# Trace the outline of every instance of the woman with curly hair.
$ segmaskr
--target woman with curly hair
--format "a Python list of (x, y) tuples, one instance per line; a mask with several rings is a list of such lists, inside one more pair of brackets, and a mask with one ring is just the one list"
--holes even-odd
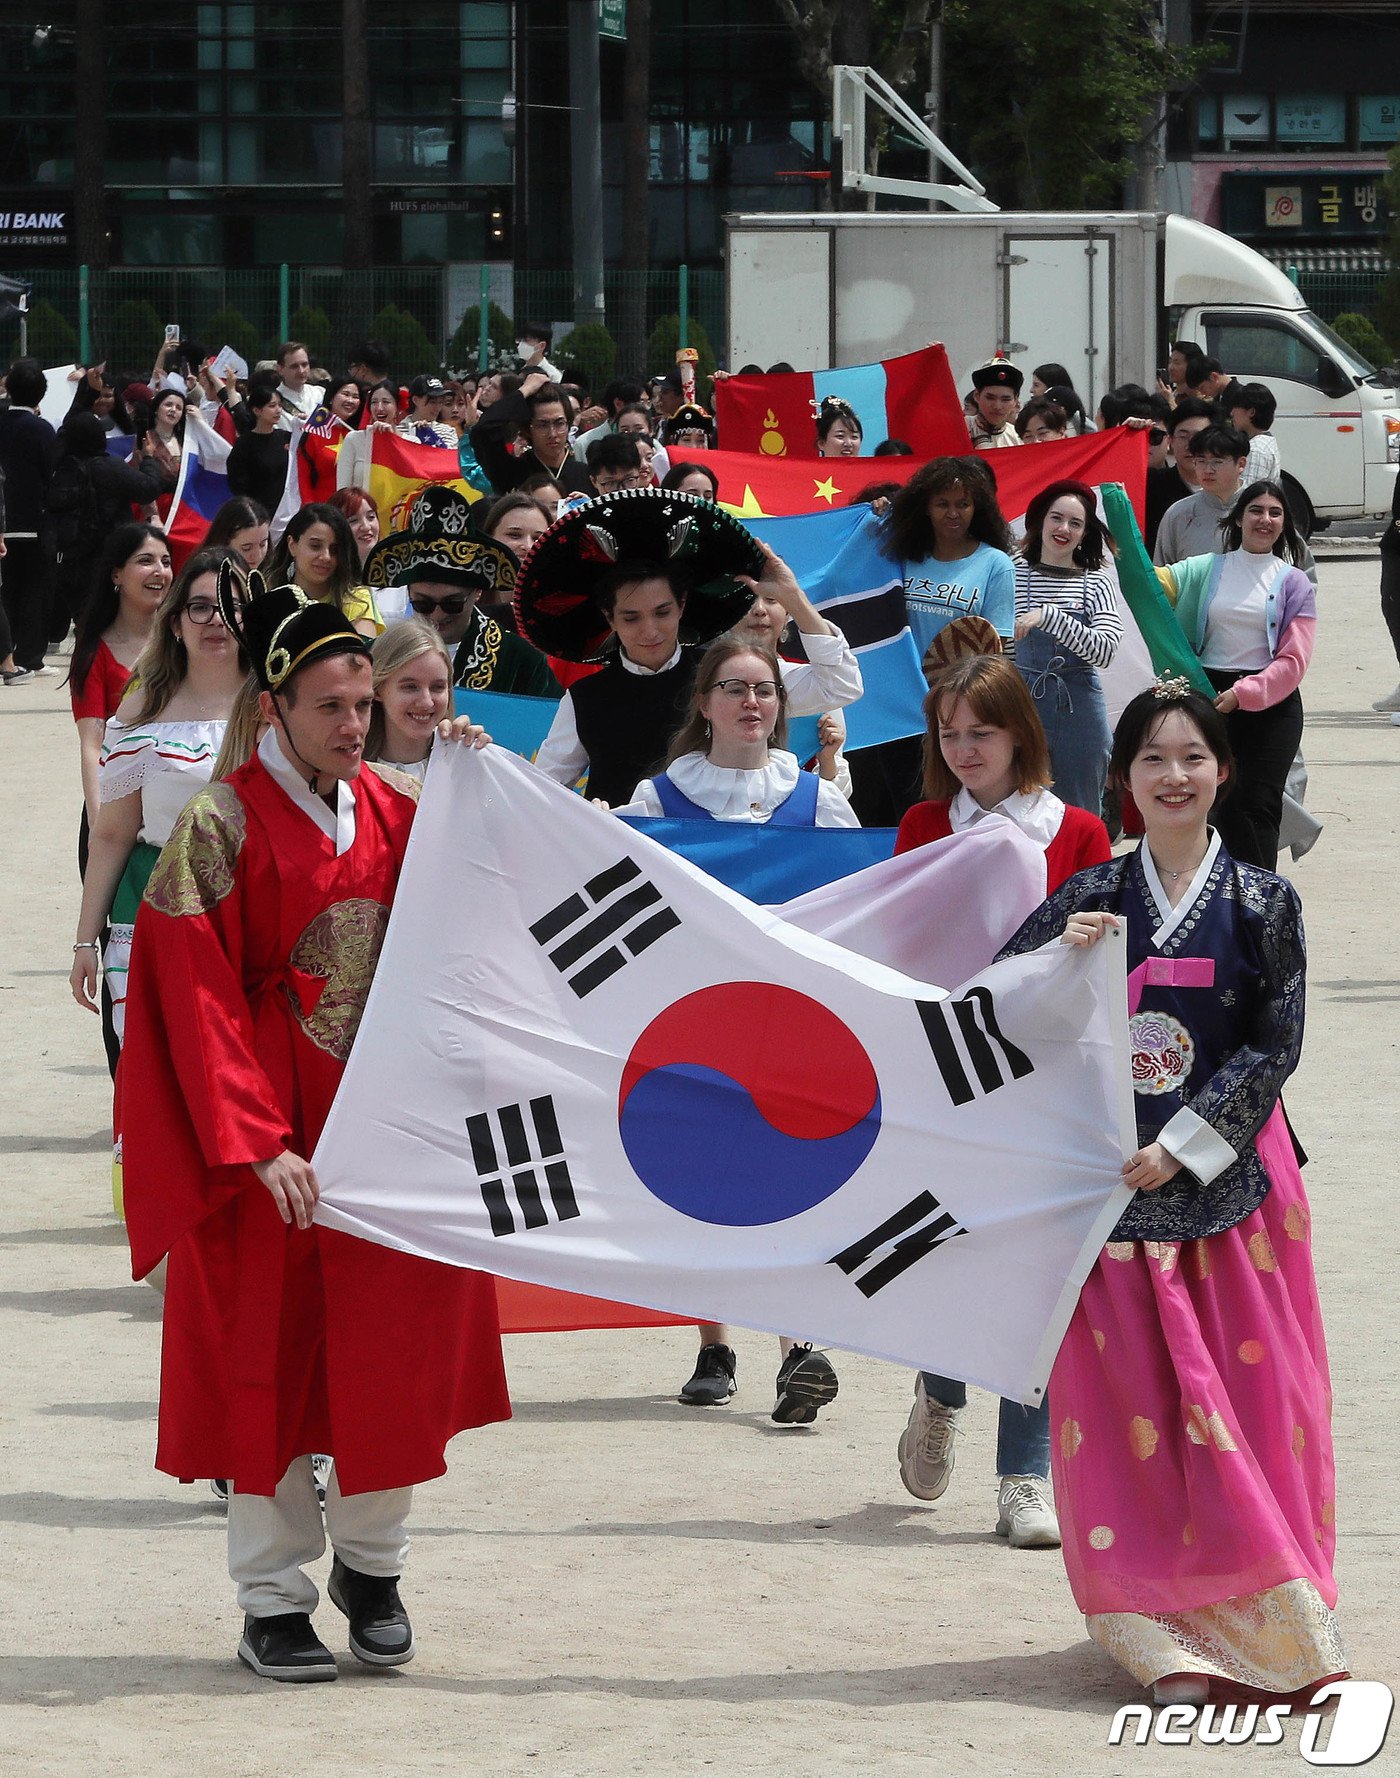
[(941, 630), (958, 618), (977, 615), (991, 623), (1009, 651), (1015, 623), (1015, 581), (1010, 530), (998, 506), (993, 482), (977, 459), (947, 457), (935, 459), (917, 472), (893, 499), (885, 525), (885, 553), (902, 565), (908, 622), (922, 657)]

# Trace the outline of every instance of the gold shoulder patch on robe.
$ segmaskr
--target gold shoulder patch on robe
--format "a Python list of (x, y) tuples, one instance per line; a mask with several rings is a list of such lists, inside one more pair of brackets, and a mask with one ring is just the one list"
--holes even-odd
[(347, 1061), (363, 1012), (388, 923), (389, 911), (385, 905), (369, 899), (355, 899), (333, 904), (316, 917), (297, 940), (289, 960), (292, 969), (326, 984), (310, 1013), (305, 1010), (294, 988), (288, 991), (298, 1024), (312, 1042), (341, 1062)]
[(391, 788), (407, 796), (416, 803), (420, 799), (422, 786), (419, 780), (411, 774), (403, 772), (388, 762), (376, 761), (365, 761), (364, 765)]
[(206, 915), (233, 890), (237, 861), (246, 838), (246, 816), (240, 797), (229, 784), (221, 782), (209, 785), (195, 795), (182, 812), (148, 882), (144, 898), (161, 913), (176, 917)]

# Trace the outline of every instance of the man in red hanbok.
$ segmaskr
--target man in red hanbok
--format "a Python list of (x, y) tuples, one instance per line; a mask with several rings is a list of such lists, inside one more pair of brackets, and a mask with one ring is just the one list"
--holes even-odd
[[(338, 1669), (310, 1622), (320, 1595), (304, 1567), (333, 1545), (329, 1597), (348, 1619), (350, 1651), (368, 1665), (397, 1666), (413, 1656), (413, 1633), (398, 1592), (413, 1485), (445, 1473), (445, 1445), (458, 1431), (509, 1417), (492, 1280), (315, 1226), (316, 1181), (310, 1162), (365, 1006), (415, 811), (416, 783), (386, 769), (361, 767), (372, 696), (368, 646), (336, 609), (286, 587), (266, 592), (255, 574), (253, 598), (241, 604), (226, 576), (219, 608), (253, 660), (267, 731), (247, 764), (193, 798), (180, 819), (147, 885), (133, 957), (123, 1069), (128, 1230), (138, 1279), (168, 1254), (157, 1467), (179, 1478), (229, 1478), (228, 1562), (246, 1621), (237, 1656), (256, 1673), (276, 1680), (334, 1680)], [(322, 1518), (310, 1454), (332, 1456)], [(486, 739), (465, 721), (452, 725), (457, 739)]]

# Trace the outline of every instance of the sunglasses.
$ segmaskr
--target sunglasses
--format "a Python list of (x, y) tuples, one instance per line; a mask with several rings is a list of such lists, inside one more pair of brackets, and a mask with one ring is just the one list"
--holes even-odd
[(474, 595), (452, 595), (439, 599), (435, 599), (428, 596), (410, 594), (407, 602), (417, 615), (431, 615), (435, 610), (450, 616), (460, 615), (472, 601)]
[(1148, 438), (1150, 446), (1156, 447), (1162, 444), (1167, 436), (1165, 429), (1155, 427), (1148, 430)]

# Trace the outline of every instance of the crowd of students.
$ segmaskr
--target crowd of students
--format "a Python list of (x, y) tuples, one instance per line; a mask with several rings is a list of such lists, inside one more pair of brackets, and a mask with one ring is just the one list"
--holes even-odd
[[(241, 1167), (275, 1207), (260, 1223), (258, 1267), (286, 1240), (285, 1292), (340, 1263), (306, 1225), (316, 1189), (306, 1162), (359, 1013), (352, 1006), (330, 1043), (296, 1013), (295, 941), (341, 892), (328, 887), (375, 841), (374, 898), (385, 906), (433, 746), (486, 740), (464, 717), (449, 731), (455, 691), (507, 691), (555, 701), (536, 768), (614, 812), (781, 826), (897, 825), (900, 852), (1006, 818), (1045, 850), (1047, 903), (1006, 946), (1097, 942), (1109, 921), (1128, 928), (1139, 1148), (1123, 1168), (1135, 1197), (1086, 1286), (1042, 1409), (1000, 1404), (996, 1530), (1018, 1549), (1063, 1543), (1072, 1589), (1096, 1639), (1158, 1697), (1198, 1701), (1220, 1684), (1285, 1696), (1344, 1670), (1331, 1613), (1334, 1518), (1325, 1363), (1298, 1160), (1279, 1097), (1301, 1047), (1304, 960), (1298, 896), (1275, 874), (1284, 789), (1304, 726), (1300, 692), (1315, 634), (1315, 566), (1290, 517), (1264, 392), (1174, 351), (1171, 389), (1113, 391), (1091, 423), (1060, 364), (1038, 366), (1024, 408), (1020, 370), (999, 357), (972, 372), (967, 454), (934, 460), (878, 499), (864, 521), (898, 568), (929, 687), (923, 735), (845, 758), (841, 716), (864, 692), (857, 654), (780, 559), (719, 506), (712, 422), (675, 375), (651, 389), (622, 377), (584, 407), (563, 386), (542, 332), (523, 339), (521, 373), (409, 385), (409, 412), (371, 341), (344, 378), (314, 385), (304, 347), (283, 347), (277, 384), (207, 386), (191, 401), (233, 409), (250, 479), (176, 575), (161, 527), (125, 511), (94, 553), (68, 670), (80, 756), (79, 910), (70, 983), (77, 1003), (101, 1013), (118, 1095), (116, 1182), (140, 1271), (170, 1275), (166, 1341), (189, 1339), (220, 1375), (231, 1359), (205, 1301), (213, 1280), (242, 1302), (250, 1284), (189, 1208), (154, 1176), (171, 1162), (147, 1095), (162, 1080), (172, 1120), (194, 1120), (179, 1166)], [(324, 1411), (326, 1374), (286, 1377), (268, 1353), (274, 1384), (301, 1402), (304, 1449), (229, 1428), (163, 1437), (163, 1468), (232, 1483), (230, 1560), (247, 1620), (240, 1658), (268, 1678), (334, 1678), (334, 1664), (310, 1627), (307, 1455), (333, 1455), (325, 1518), (338, 1556), (331, 1587), (360, 1660), (394, 1665), (414, 1651), (397, 1584), (409, 1485), (441, 1471), (433, 1440), (500, 1413), (491, 1386), (433, 1409), (416, 1457), (378, 1468)], [(1149, 533), (1163, 588), (1215, 697), (1163, 681), (1132, 699), (1112, 729), (1100, 679), (1123, 638), (1108, 536), (1092, 486), (1058, 479), (1036, 493), (1017, 541), (998, 503), (995, 452), (1100, 423), (1149, 432)], [(275, 437), (294, 410), (312, 426), (390, 425), (417, 443), (454, 443), (476, 500), (431, 486), (399, 530), (353, 485), (302, 506), (270, 542)], [(267, 1100), (259, 1116), (195, 1104), (180, 1044), (211, 1041), (201, 1013), (182, 1034), (169, 1010), (204, 955), (223, 1036)], [(932, 1502), (950, 1485), (966, 1389), (923, 1374), (897, 1455), (908, 1492)], [(314, 1094), (232, 1034), (273, 1016), (242, 959), (251, 944), (321, 1052)], [(773, 1419), (806, 1425), (838, 1392), (835, 1367), (794, 1329), (779, 1353)], [(720, 1406), (738, 1386), (727, 1329), (706, 1322), (682, 1402)], [(445, 1304), (439, 1346), (458, 1328), (499, 1367), (491, 1321), (476, 1295)], [(135, 471), (152, 488), (183, 418), (160, 396)], [(31, 562), (13, 607), (30, 626), (10, 672), (34, 671), (67, 603), (33, 629)], [(858, 456), (862, 426), (843, 402), (817, 412), (815, 449)], [(156, 957), (150, 906), (180, 934), (209, 922), (198, 949)], [(800, 760), (783, 746), (790, 717), (819, 716), (819, 750)], [(357, 931), (361, 971), (348, 996), (361, 1007), (377, 945)], [(310, 1339), (353, 1341), (329, 1301)], [(11, 421), (33, 391), (23, 363), (10, 371)], [(1115, 856), (1104, 814), (1144, 837)], [(136, 1051), (120, 1062), (130, 1004), (138, 1006)], [(252, 871), (266, 906), (234, 895)], [(352, 943), (332, 921), (317, 943)], [(298, 1050), (279, 1024), (272, 1054)]]

